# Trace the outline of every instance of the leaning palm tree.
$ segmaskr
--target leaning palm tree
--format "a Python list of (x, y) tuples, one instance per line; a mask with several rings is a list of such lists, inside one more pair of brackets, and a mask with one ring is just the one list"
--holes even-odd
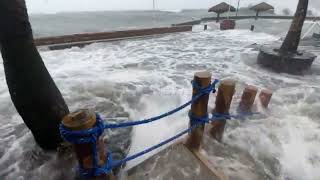
[(0, 0), (0, 44), (7, 83), (12, 100), (18, 112), (27, 126), (31, 131), (36, 141), (42, 148), (50, 150), (55, 150), (62, 141), (59, 132), (59, 125), (61, 120), (69, 111), (67, 106), (61, 94), (46, 68), (38, 51), (34, 43), (32, 31), (27, 12), (26, 5), (24, 0)]
[(299, 0), (296, 13), (293, 20), (287, 35), (280, 49), (282, 51), (296, 52), (298, 48), (300, 42), (302, 29), (307, 13), (308, 5), (309, 0)]
[(258, 59), (258, 63), (264, 66), (272, 69), (279, 72), (286, 72), (294, 74), (304, 74), (305, 71), (309, 70), (312, 64), (316, 57), (314, 54), (304, 51), (298, 51), (298, 47), (300, 42), (302, 29), (306, 17), (308, 6), (308, 0), (299, 0), (296, 12), (289, 30), (280, 48), (274, 47), (262, 47), (259, 54)]

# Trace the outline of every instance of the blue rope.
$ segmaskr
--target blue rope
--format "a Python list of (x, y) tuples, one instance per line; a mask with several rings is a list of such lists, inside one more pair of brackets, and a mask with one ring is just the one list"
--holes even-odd
[(242, 119), (244, 119), (249, 116), (258, 115), (261, 113), (255, 112), (249, 112), (245, 113), (243, 112), (239, 114), (235, 115), (232, 115), (228, 113), (222, 113), (224, 114), (218, 113), (214, 113), (216, 112), (212, 113), (212, 117), (208, 119), (210, 120), (208, 121), (217, 121), (226, 120), (239, 119), (237, 120)]
[(67, 129), (66, 129), (61, 123), (59, 127), (60, 133), (61, 135), (64, 140), (73, 144), (91, 144), (91, 149), (93, 157), (92, 162), (92, 167), (94, 167), (95, 168), (87, 169), (83, 169), (82, 167), (78, 167), (78, 170), (83, 177), (88, 177), (99, 176), (105, 173), (105, 172), (104, 168), (98, 166), (97, 140), (102, 134), (104, 130), (104, 125), (102, 120), (98, 118), (97, 119), (94, 128), (86, 130), (78, 131), (71, 131)]
[(112, 129), (116, 128), (129, 127), (149, 123), (163, 118), (171, 115), (183, 109), (192, 104), (201, 97), (212, 92), (216, 93), (215, 86), (220, 81), (216, 80), (207, 87), (200, 87), (195, 81), (191, 81), (193, 86), (197, 91), (197, 94), (193, 96), (191, 100), (181, 106), (163, 114), (155, 117), (139, 121), (130, 122), (115, 124), (104, 124), (102, 119), (100, 115), (96, 113), (96, 123), (94, 127), (88, 130), (72, 131), (69, 130), (61, 124), (59, 127), (60, 133), (63, 139), (73, 144), (92, 144), (91, 149), (93, 157), (92, 162), (92, 168), (88, 169), (84, 169), (81, 167), (78, 168), (81, 176), (86, 177), (99, 176), (103, 174), (107, 174), (111, 172), (115, 168), (120, 166), (127, 162), (137, 158), (171, 142), (177, 139), (183, 135), (189, 132), (193, 129), (208, 122), (209, 120), (208, 115), (200, 118), (195, 117), (189, 113), (189, 115), (191, 122), (190, 128), (189, 128), (174, 136), (164, 141), (145, 150), (125, 158), (121, 160), (113, 161), (112, 158), (112, 154), (108, 153), (105, 165), (101, 166), (98, 165), (97, 140), (102, 134), (104, 130), (109, 128)]
[(192, 81), (192, 84), (195, 89), (197, 89), (198, 93), (194, 96), (193, 96), (191, 100), (177, 108), (175, 108), (175, 109), (160, 115), (155, 117), (143, 120), (137, 121), (128, 122), (116, 124), (107, 124), (105, 125), (105, 129), (111, 129), (128, 127), (145, 124), (156, 121), (169, 116), (178, 112), (190, 105), (192, 104), (201, 97), (206, 94), (213, 93), (217, 92), (216, 91), (215, 87), (219, 82), (219, 80), (214, 80), (213, 84), (212, 82), (208, 87), (201, 88), (195, 81)]
[(199, 122), (195, 124), (194, 124), (187, 129), (172, 137), (168, 139), (163, 141), (160, 143), (149, 148), (145, 150), (128, 157), (125, 158), (121, 160), (113, 162), (112, 165), (113, 168), (118, 167), (127, 162), (135, 159), (159, 148), (171, 142), (188, 133), (195, 128), (199, 127), (200, 125), (204, 124), (203, 122)]

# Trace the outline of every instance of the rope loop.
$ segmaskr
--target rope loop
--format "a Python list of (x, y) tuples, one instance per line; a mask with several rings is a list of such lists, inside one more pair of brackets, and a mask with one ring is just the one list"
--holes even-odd
[(199, 117), (195, 116), (190, 110), (188, 114), (190, 120), (191, 126), (196, 125), (194, 124), (202, 123), (204, 124), (209, 123), (209, 118), (208, 114), (204, 115), (205, 116)]
[(209, 92), (216, 93), (216, 86), (219, 82), (220, 81), (216, 79), (207, 87), (201, 87), (196, 81), (192, 80), (191, 83), (193, 87), (194, 88), (198, 90), (198, 94), (203, 94), (201, 95), (207, 94), (211, 93)]
[(104, 124), (102, 119), (98, 113), (96, 116), (96, 123), (94, 127), (86, 130), (73, 131), (68, 129), (62, 124), (61, 123), (59, 127), (60, 133), (61, 135), (64, 140), (73, 144), (78, 144), (95, 143), (98, 137), (100, 137), (104, 131)]
[(213, 111), (211, 120), (213, 121), (226, 120), (230, 120), (232, 118), (230, 114), (228, 113), (218, 113), (214, 112)]
[[(101, 117), (97, 112), (96, 115), (96, 122), (95, 126), (89, 129), (85, 130), (73, 131), (68, 129), (62, 124), (61, 123), (59, 128), (61, 136), (64, 140), (73, 144), (91, 144), (92, 158), (92, 168), (86, 169), (79, 166), (78, 169), (79, 174), (83, 177), (96, 177), (106, 173), (108, 173), (112, 170), (109, 168), (107, 168), (109, 164), (110, 163), (106, 163), (102, 168), (98, 164), (97, 142), (97, 141), (104, 131), (104, 125), (103, 121)], [(107, 158), (106, 162), (110, 162), (107, 160), (111, 157), (107, 157)]]

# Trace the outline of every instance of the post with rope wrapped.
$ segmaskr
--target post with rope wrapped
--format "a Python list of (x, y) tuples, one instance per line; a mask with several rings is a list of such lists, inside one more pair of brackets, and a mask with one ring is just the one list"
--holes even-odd
[(247, 85), (244, 90), (242, 95), (240, 105), (239, 103), (239, 108), (240, 112), (245, 112), (243, 113), (251, 112), (258, 90), (255, 86)]
[[(79, 169), (86, 170), (90, 169), (94, 171), (94, 164), (96, 164), (103, 167), (107, 160), (106, 155), (105, 145), (101, 137), (96, 137), (96, 157), (94, 155), (93, 151), (93, 146), (95, 146), (95, 143), (91, 142), (85, 143), (73, 144), (74, 149), (79, 165)], [(67, 129), (74, 132), (79, 131), (89, 130), (96, 125), (96, 115), (93, 111), (84, 109), (86, 110), (79, 110), (70, 114), (63, 118), (62, 125)], [(80, 175), (88, 178), (91, 180), (114, 180), (116, 179), (112, 172), (112, 171), (108, 174), (101, 173), (97, 175), (97, 172), (81, 172), (80, 170)], [(87, 175), (83, 174), (87, 173)]]
[[(228, 115), (233, 96), (235, 92), (235, 88), (236, 82), (232, 80), (225, 80), (220, 83), (220, 84), (215, 104), (216, 106), (214, 110), (213, 114)], [(222, 139), (224, 132), (226, 121), (227, 120), (222, 118), (217, 121), (211, 122), (212, 128), (210, 129), (210, 133), (213, 138), (220, 142), (222, 141)]]
[[(208, 114), (207, 110), (208, 106), (209, 94), (206, 94), (202, 96), (192, 104), (191, 109), (189, 113), (194, 117), (199, 119), (207, 116)], [(204, 125), (199, 125), (199, 127), (193, 129), (190, 133), (186, 142), (186, 146), (191, 150), (196, 151), (200, 149), (201, 144), (203, 137), (204, 129), (205, 125), (203, 124)], [(193, 89), (193, 97), (197, 95), (198, 94), (200, 89), (198, 88), (205, 88), (211, 85), (211, 73), (205, 71), (203, 72), (199, 72), (195, 73), (193, 83), (194, 84)], [(194, 125), (195, 123), (197, 123), (190, 119), (190, 127)], [(198, 86), (200, 87), (196, 87), (195, 84)]]

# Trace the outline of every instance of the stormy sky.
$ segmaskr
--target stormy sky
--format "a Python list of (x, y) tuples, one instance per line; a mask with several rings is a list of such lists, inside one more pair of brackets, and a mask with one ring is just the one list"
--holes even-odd
[[(54, 13), (59, 12), (82, 11), (90, 11), (113, 10), (145, 10), (152, 9), (152, 0), (26, 0), (28, 7), (30, 13)], [(168, 10), (191, 9), (206, 9), (218, 3), (222, 2), (222, 0), (156, 0), (156, 8), (162, 10)], [(275, 6), (278, 13), (284, 8), (289, 8), (295, 10), (298, 0), (265, 0), (267, 2)], [(309, 0), (310, 2), (309, 9), (315, 9), (320, 12), (320, 0)], [(263, 1), (263, 0), (241, 0), (241, 6), (247, 6), (250, 4), (256, 4)], [(236, 6), (238, 1), (239, 0), (224, 0), (227, 2), (231, 2), (232, 5)]]

